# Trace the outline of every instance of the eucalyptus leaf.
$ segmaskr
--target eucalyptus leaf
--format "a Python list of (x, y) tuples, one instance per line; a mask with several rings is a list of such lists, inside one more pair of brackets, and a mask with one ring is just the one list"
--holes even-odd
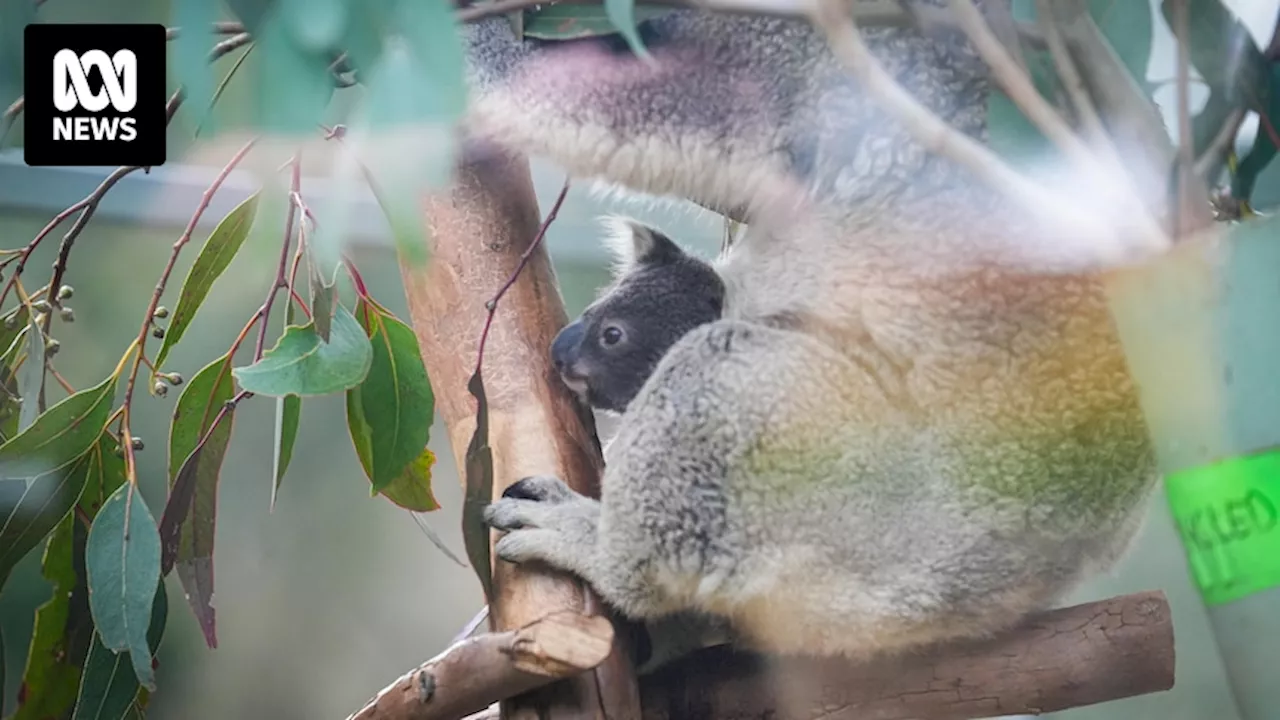
[(1122, 62), (1142, 87), (1149, 92), (1150, 87), (1146, 80), (1153, 42), (1153, 13), (1150, 3), (1145, 0), (1134, 2), (1130, 0), (1089, 0), (1089, 13)]
[(343, 0), (280, 0), (280, 15), (292, 38), (300, 47), (312, 51), (324, 51), (334, 47), (343, 34), (349, 16), (347, 3)]
[(179, 342), (216, 281), (225, 271), (248, 237), (258, 209), (259, 193), (254, 193), (226, 215), (214, 229), (206, 241), (184, 280), (177, 305), (173, 312), (160, 349), (153, 363), (156, 368), (161, 368), (171, 348)]
[(169, 44), (172, 48), (171, 58), (174, 80), (183, 87), (188, 107), (192, 107), (202, 114), (201, 127), (211, 134), (215, 131), (213, 113), (204, 114), (212, 101), (215, 88), (214, 73), (209, 58), (209, 49), (217, 40), (212, 31), (213, 23), (221, 18), (217, 4), (206, 0), (174, 0), (171, 6), (173, 21), (183, 31)]
[(361, 3), (360, 12), (350, 13), (339, 45), (347, 53), (349, 64), (356, 70), (357, 76), (361, 76), (375, 66), (381, 54), (389, 22), (389, 7), (383, 3)]
[(17, 378), (17, 367), (22, 367), (18, 363), (25, 358), (23, 351), (26, 346), (25, 338), (30, 325), (23, 325), (15, 329), (16, 335), (6, 335), (9, 339), (6, 351), (0, 357), (0, 445), (17, 435), (19, 431), (19, 417), (21, 409)]
[(622, 36), (634, 54), (643, 59), (649, 60), (651, 56), (639, 36), (635, 14), (635, 0), (604, 0), (604, 8), (609, 21)]
[[(213, 584), (213, 561), (217, 498), (220, 473), (232, 431), (233, 412), (221, 413), (234, 394), (229, 353), (203, 367), (188, 382), (175, 407), (169, 438), (169, 464), (170, 494), (160, 522), (159, 533), (162, 548), (161, 572), (166, 573), (175, 566), (189, 602), (210, 648), (216, 647), (216, 618), (212, 604)], [(203, 445), (198, 444), (207, 433), (208, 438)]]
[(466, 110), (467, 94), (464, 51), (452, 4), (444, 2), (421, 2), (403, 1), (396, 4), (396, 31), (405, 39), (416, 75), (422, 85), (419, 90), (430, 98), (430, 109), (426, 120), (451, 124), (457, 121)]
[[(427, 258), (428, 238), (425, 223), (421, 222), (419, 201), (420, 193), (416, 191), (413, 183), (376, 183), (371, 179), (368, 184), (389, 226), (400, 262), (411, 267), (423, 265)], [(432, 178), (428, 178), (425, 187), (430, 186)], [(448, 177), (446, 172), (441, 177)]]
[(483, 518), (484, 509), (491, 502), (494, 477), (492, 451), (488, 443), (489, 430), (487, 397), (481, 373), (478, 368), (469, 381), (468, 389), (477, 402), (476, 426), (466, 451), (464, 472), (465, 488), (462, 515), (462, 526), (465, 551), (482, 587), (487, 602), (491, 602), (493, 595), (489, 529)]
[[(432, 470), (437, 457), (428, 449), (423, 449), (420, 455), (407, 465), (397, 477), (378, 492), (399, 507), (416, 512), (431, 512), (441, 507), (432, 491)], [(451, 556), (447, 548), (441, 548)], [(437, 539), (432, 540), (441, 546)]]
[(91, 611), (103, 646), (112, 651), (129, 651), (138, 683), (149, 690), (156, 689), (147, 634), (160, 575), (161, 544), (155, 521), (136, 485), (127, 482), (110, 496), (97, 515), (90, 530), (85, 553)]
[(366, 83), (368, 89), (366, 121), (370, 130), (378, 131), (388, 127), (413, 126), (428, 123), (452, 124), (462, 115), (466, 101), (463, 52), (450, 8), (446, 3), (425, 2), (421, 3), (398, 3), (396, 17), (397, 25), (383, 49), (376, 65), (369, 68)]
[(132, 658), (129, 653), (114, 653), (106, 648), (95, 634), (87, 659), (73, 720), (121, 720), (132, 704), (139, 688), (138, 680), (130, 667)]
[[(224, 406), (234, 396), (234, 386), (231, 375), (230, 354), (226, 353), (207, 364), (188, 380), (174, 408), (170, 430), (168, 450), (168, 469), (171, 494), (181, 468), (202, 437), (210, 428)], [(210, 436), (210, 444), (216, 439)]]
[[(130, 671), (131, 663), (136, 669), (137, 663), (131, 651), (115, 653), (106, 647), (99, 636), (95, 634), (86, 660), (73, 720), (117, 720), (130, 717), (130, 712), (136, 712), (136, 698), (147, 691), (141, 687), (135, 673)], [(155, 599), (150, 607), (146, 635), (146, 664), (150, 665), (151, 659), (159, 645), (167, 622), (167, 597), (162, 584), (151, 588)]]
[(276, 399), (275, 432), (273, 447), (273, 482), (269, 508), (274, 509), (279, 489), (291, 459), (300, 421), (301, 398), (295, 394)]
[[(377, 493), (399, 478), (408, 465), (421, 455), (427, 444), (434, 413), (434, 397), (421, 356), (419, 345), (412, 329), (383, 309), (363, 299), (357, 309), (360, 324), (368, 334), (372, 347), (371, 366), (363, 382), (347, 392), (348, 424), (362, 465), (372, 484), (372, 492)], [(359, 408), (353, 417), (353, 405)]]
[(257, 127), (263, 132), (285, 134), (311, 134), (323, 120), (334, 91), (334, 84), (329, 68), (331, 60), (327, 51), (311, 49), (296, 41), (291, 35), (287, 20), (278, 13), (265, 16), (255, 37), (260, 62), (256, 63), (257, 101), (253, 106), (257, 111)]
[(266, 19), (272, 16), (276, 5), (276, 0), (225, 0), (226, 5), (242, 23), (248, 33), (255, 34), (259, 33)]
[(275, 347), (264, 354), (261, 360), (247, 367), (235, 368), (233, 373), (243, 390), (276, 398), (291, 394), (300, 396), (323, 395), (347, 390), (361, 383), (368, 372), (372, 359), (372, 347), (364, 331), (349, 311), (339, 305), (334, 315), (330, 340), (327, 344), (319, 336), (312, 322), (304, 326), (287, 328)]
[(88, 452), (60, 467), (41, 474), (28, 484), (26, 491), (0, 528), (0, 589), (4, 585), (14, 566), (43, 540), (75, 506), (84, 488), (90, 469), (93, 452)]
[[(37, 4), (24, 2), (0, 2), (0, 107), (6, 108), (23, 94), (24, 28), (29, 24), (37, 21), (36, 12)], [(9, 126), (9, 121), (0, 120), (0, 144), (5, 140), (5, 132)]]
[(119, 441), (109, 429), (104, 429), (91, 453), (92, 464), (78, 503), (78, 507), (84, 516), (92, 520), (105, 502), (127, 480), (125, 462)]
[[(273, 480), (269, 508), (273, 511), (281, 483), (289, 465), (297, 435), (300, 420), (301, 398), (295, 395), (288, 395), (276, 399), (275, 428), (273, 443)], [(286, 299), (285, 322), (286, 328), (294, 323), (295, 304), (290, 294)]]
[(458, 145), (456, 124), (465, 108), (465, 97), (458, 99), (463, 79), (462, 75), (443, 77), (440, 72), (426, 67), (406, 38), (400, 37), (394, 42), (389, 40), (377, 64), (367, 75), (365, 100), (353, 117), (351, 125), (353, 142), (361, 146), (361, 161), (367, 169), (387, 179), (380, 191), (385, 195), (405, 192), (418, 193), (447, 184), (454, 166)]
[[(1189, 55), (1192, 64), (1212, 90), (1223, 93), (1226, 100), (1234, 106), (1243, 105), (1253, 110), (1264, 110), (1269, 106), (1270, 96), (1269, 64), (1243, 24), (1221, 0), (1184, 0), (1188, 3)], [(1170, 28), (1174, 28), (1173, 7), (1168, 0), (1162, 0), (1161, 11)]]
[(336, 284), (333, 271), (322, 275), (317, 268), (317, 262), (309, 262), (310, 270), (308, 274), (312, 320), (316, 332), (324, 343), (330, 342), (333, 315), (336, 302)]
[(74, 538), (77, 520), (73, 515), (66, 515), (49, 537), (42, 563), (42, 575), (52, 586), (51, 598), (36, 609), (31, 641), (22, 680), (23, 691), (17, 709), (8, 720), (38, 720), (63, 717), (71, 710), (75, 702), (80, 678), (80, 668), (74, 657), (71, 636), (68, 630), (72, 625), (72, 594), (80, 581), (75, 570)]
[(1259, 126), (1251, 149), (1237, 162), (1232, 179), (1232, 196), (1240, 200), (1251, 203), (1254, 190), (1258, 177), (1272, 162), (1277, 155), (1276, 132), (1280, 130), (1276, 125), (1280, 120), (1280, 63), (1273, 63), (1269, 70), (1271, 89), (1269, 93), (1269, 105), (1265, 112), (1259, 112)]
[(85, 453), (97, 440), (110, 414), (118, 377), (114, 374), (97, 385), (68, 396), (39, 416), (31, 426), (0, 446), (0, 478), (34, 477), (67, 464)]
[(18, 428), (20, 432), (30, 427), (40, 412), (39, 399), (42, 394), (45, 380), (45, 338), (39, 325), (33, 317), (25, 335), (26, 343), (26, 359), (18, 376), (18, 389), (21, 400)]
[(3, 320), (0, 323), (0, 348), (11, 349), (19, 335), (24, 334), (28, 326), (29, 313), (28, 306), (19, 304), (3, 316)]

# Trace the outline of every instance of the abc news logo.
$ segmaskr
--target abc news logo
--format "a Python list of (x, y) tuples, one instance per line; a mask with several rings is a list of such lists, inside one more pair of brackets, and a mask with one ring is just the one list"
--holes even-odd
[[(63, 49), (54, 56), (53, 102), (59, 112), (72, 114), (78, 107), (90, 112), (101, 112), (109, 104), (117, 113), (128, 114), (137, 106), (137, 66), (135, 53), (129, 50), (120, 50), (110, 57), (102, 50), (91, 50), (79, 56), (73, 50)], [(132, 117), (80, 116), (54, 117), (54, 140), (119, 140), (129, 142), (136, 139), (136, 120)], [(101, 73), (103, 80), (102, 92), (94, 93), (90, 88), (85, 68), (95, 68)]]
[(25, 27), (25, 79), (24, 159), (28, 165), (114, 166), (119, 165), (155, 166), (164, 164), (166, 151), (165, 84), (166, 37), (163, 25), (32, 24)]

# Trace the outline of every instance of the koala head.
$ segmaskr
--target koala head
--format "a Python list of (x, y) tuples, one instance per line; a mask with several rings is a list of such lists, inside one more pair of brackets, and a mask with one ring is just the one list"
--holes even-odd
[(725, 293), (724, 283), (710, 264), (684, 252), (671, 239), (655, 229), (625, 218), (609, 218), (620, 263), (613, 282), (578, 318), (559, 332), (550, 348), (554, 365), (566, 384), (595, 408), (621, 413), (634, 398), (668, 349), (690, 330), (721, 317)]

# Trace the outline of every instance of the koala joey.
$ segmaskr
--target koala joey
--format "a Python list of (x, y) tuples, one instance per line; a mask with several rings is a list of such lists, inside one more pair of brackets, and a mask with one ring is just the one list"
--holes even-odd
[[(1152, 447), (1096, 268), (1056, 263), (1054, 232), (953, 163), (922, 146), (834, 60), (820, 34), (802, 20), (677, 9), (641, 25), (651, 58), (638, 60), (614, 37), (555, 43), (516, 38), (503, 17), (464, 28), (473, 94), (466, 130), (470, 139), (546, 156), (576, 174), (649, 195), (682, 197), (747, 221), (747, 230), (714, 265), (724, 287), (721, 313), (675, 339), (638, 387), (616, 381), (601, 360), (609, 299), (558, 342), (564, 372), (595, 402), (624, 411), (606, 453), (600, 500), (582, 497), (551, 476), (522, 479), (486, 510), (502, 561), (544, 563), (579, 575), (623, 614), (643, 621), (691, 611), (726, 619), (742, 642), (765, 651), (865, 656), (998, 632), (1058, 600), (1088, 574), (1112, 563), (1135, 533), (1157, 474)], [(984, 139), (988, 72), (962, 35), (946, 28), (865, 28), (868, 47), (904, 88), (959, 131)], [(616, 368), (624, 375), (649, 366), (652, 354)], [(649, 340), (656, 348), (679, 331), (669, 327)], [(653, 289), (654, 314), (665, 313)]]
[(690, 330), (721, 317), (725, 287), (711, 264), (686, 253), (661, 231), (624, 218), (610, 218), (619, 264), (613, 284), (575, 320), (560, 331), (551, 345), (552, 361), (566, 384), (593, 407), (617, 413), (623, 412), (666, 351)]

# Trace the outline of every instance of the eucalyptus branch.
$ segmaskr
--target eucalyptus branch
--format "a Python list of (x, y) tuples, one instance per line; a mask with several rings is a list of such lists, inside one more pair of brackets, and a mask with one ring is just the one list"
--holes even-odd
[(480, 336), (474, 375), (480, 376), (487, 339), (500, 301), (505, 294), (515, 283), (533, 255), (541, 244), (547, 231), (556, 218), (565, 199), (570, 185), (570, 181), (567, 177), (557, 197), (543, 221), (534, 239), (522, 254), (516, 267), (504, 283), (486, 304), (487, 316)]
[(10, 292), (18, 282), (25, 268), (30, 256), (44, 239), (48, 235), (72, 215), (101, 200), (102, 196), (121, 178), (137, 168), (131, 167), (123, 167), (118, 169), (105, 179), (90, 195), (61, 211), (20, 251), (17, 264), (0, 294), (0, 303), (4, 302)]
[(1104, 262), (1126, 261), (1135, 248), (1119, 235), (1111, 224), (1099, 220), (1072, 203), (1069, 198), (1060, 197), (1014, 170), (986, 146), (952, 127), (927, 108), (894, 80), (869, 50), (844, 0), (815, 0), (811, 21), (826, 37), (832, 53), (859, 82), (868, 95), (899, 122), (921, 145), (967, 169), (998, 192), (1005, 194), (1027, 210), (1047, 219), (1063, 239), (1086, 242), (1086, 248)]
[[(50, 301), (55, 304), (71, 248), (107, 192), (124, 177), (142, 168), (142, 166), (122, 166), (111, 173), (88, 196), (58, 213), (21, 251), (15, 269), (0, 296), (0, 305), (6, 299), (9, 292), (24, 270), (31, 254), (50, 233), (76, 212), (81, 212), (80, 217), (64, 237), (60, 246), (51, 283)], [(167, 121), (171, 120), (185, 97), (181, 88), (170, 99), (166, 106)]]
[(1116, 180), (1109, 188), (1120, 194), (1122, 202), (1127, 206), (1125, 215), (1131, 218), (1144, 245), (1153, 250), (1167, 249), (1172, 243), (1132, 187), (1122, 165), (1113, 153), (1105, 153), (1101, 159), (1078, 137), (1050, 104), (1041, 96), (1028, 75), (1018, 68), (983, 18), (982, 14), (971, 0), (950, 0), (949, 4), (963, 31), (990, 69), (993, 77), (1029, 120), (1063, 151), (1067, 157), (1091, 178), (1101, 181), (1109, 178)]
[(144, 316), (138, 336), (135, 340), (136, 354), (127, 382), (122, 408), (120, 424), (126, 461), (126, 473), (130, 482), (136, 482), (136, 463), (132, 446), (130, 427), (130, 413), (137, 377), (145, 355), (147, 337), (152, 326), (153, 318), (181, 251), (190, 240), (196, 226), (216, 193), (230, 174), (258, 141), (254, 138), (244, 145), (223, 168), (202, 195), (201, 200), (183, 232), (173, 245), (168, 259), (154, 290)]
[[(10, 281), (15, 282), (21, 274), (30, 255), (49, 232), (78, 209), (80, 214), (73, 225), (62, 239), (53, 268), (53, 274), (49, 285), (48, 301), (52, 307), (61, 307), (60, 291), (70, 253), (75, 241), (87, 225), (104, 196), (117, 182), (143, 166), (122, 166), (110, 174), (88, 197), (59, 214), (26, 246)], [(166, 106), (166, 126), (172, 118), (184, 98), (180, 87), (170, 99)], [(42, 378), (37, 399), (38, 409), (42, 413), (46, 408), (45, 385)], [(39, 330), (48, 335), (52, 321), (52, 312), (45, 314)], [(0, 304), (5, 299), (10, 286), (6, 285), (5, 291), (0, 292)]]
[(1011, 0), (989, 0), (986, 6), (990, 27), (1017, 67), (1024, 73), (1029, 73), (1028, 66), (1024, 55), (1022, 46), (1023, 40), (1019, 33), (1019, 27), (1012, 14)]
[[(290, 200), (287, 213), (283, 240), (274, 280), (258, 312), (260, 325), (254, 353), (254, 362), (260, 360), (264, 351), (270, 315), (278, 290), (289, 287), (289, 282), (286, 276), (294, 227), (300, 205), (293, 198), (300, 198), (301, 176), (301, 152), (292, 158)], [(303, 230), (299, 226), (299, 250), (302, 246), (301, 235)], [(304, 218), (300, 225), (305, 223)]]
[[(21, 276), (31, 255), (48, 235), (75, 213), (83, 211), (69, 232), (64, 236), (54, 268), (52, 287), (60, 288), (62, 275), (65, 271), (66, 262), (72, 245), (107, 192), (124, 177), (142, 167), (140, 166), (122, 166), (111, 173), (89, 195), (60, 212), (30, 241), (19, 252), (16, 266), (0, 295), (0, 304), (4, 301)], [(54, 289), (51, 293), (51, 302), (55, 302), (58, 290)], [(12, 262), (12, 258), (5, 263)]]
[(1169, 173), (1176, 159), (1176, 150), (1169, 137), (1164, 120), (1158, 108), (1129, 70), (1092, 17), (1090, 0), (1053, 0), (1054, 21), (1065, 42), (1068, 52), (1077, 62), (1077, 68), (1114, 145), (1125, 157), (1125, 169), (1141, 191), (1146, 202), (1158, 217), (1169, 217), (1167, 191)]
[(20, 96), (14, 102), (10, 104), (0, 116), (0, 143), (4, 143), (3, 142), (19, 114), (23, 111), (25, 102), (24, 96)]
[(253, 38), (246, 32), (241, 32), (217, 43), (211, 50), (209, 54), (210, 61), (214, 61), (251, 42)]
[[(72, 207), (81, 211), (75, 222), (64, 236), (59, 246), (57, 257), (53, 265), (53, 273), (49, 284), (50, 292), (49, 302), (56, 307), (60, 305), (59, 295), (69, 256), (74, 243), (92, 217), (104, 196), (117, 183), (126, 176), (139, 169), (141, 166), (123, 166), (110, 173), (97, 188), (86, 198)], [(27, 247), (32, 251), (46, 233), (42, 231)], [(62, 211), (50, 225), (61, 221), (67, 211)], [(22, 272), (25, 258), (16, 269), (15, 274)], [(43, 329), (48, 332), (48, 321)], [(24, 251), (29, 255), (29, 251), (24, 247)]]
[(1050, 0), (1036, 0), (1037, 18), (1050, 55), (1076, 115), (1094, 144), (1101, 148), (1110, 144), (1105, 128), (1074, 60), (1070, 55), (1054, 14)]
[(1177, 183), (1175, 222), (1175, 235), (1182, 238), (1213, 224), (1212, 211), (1207, 202), (1207, 189), (1195, 172), (1195, 153), (1189, 105), (1190, 50), (1189, 45), (1189, 8), (1186, 0), (1175, 0), (1173, 7), (1173, 28), (1176, 40), (1177, 58), (1176, 68), (1177, 84), (1176, 102), (1178, 123)]
[(193, 138), (198, 138), (208, 120), (211, 116), (213, 109), (227, 88), (230, 81), (237, 73), (253, 50), (256, 45), (250, 44), (244, 52), (240, 54), (219, 83), (210, 99), (209, 104), (193, 132)]

